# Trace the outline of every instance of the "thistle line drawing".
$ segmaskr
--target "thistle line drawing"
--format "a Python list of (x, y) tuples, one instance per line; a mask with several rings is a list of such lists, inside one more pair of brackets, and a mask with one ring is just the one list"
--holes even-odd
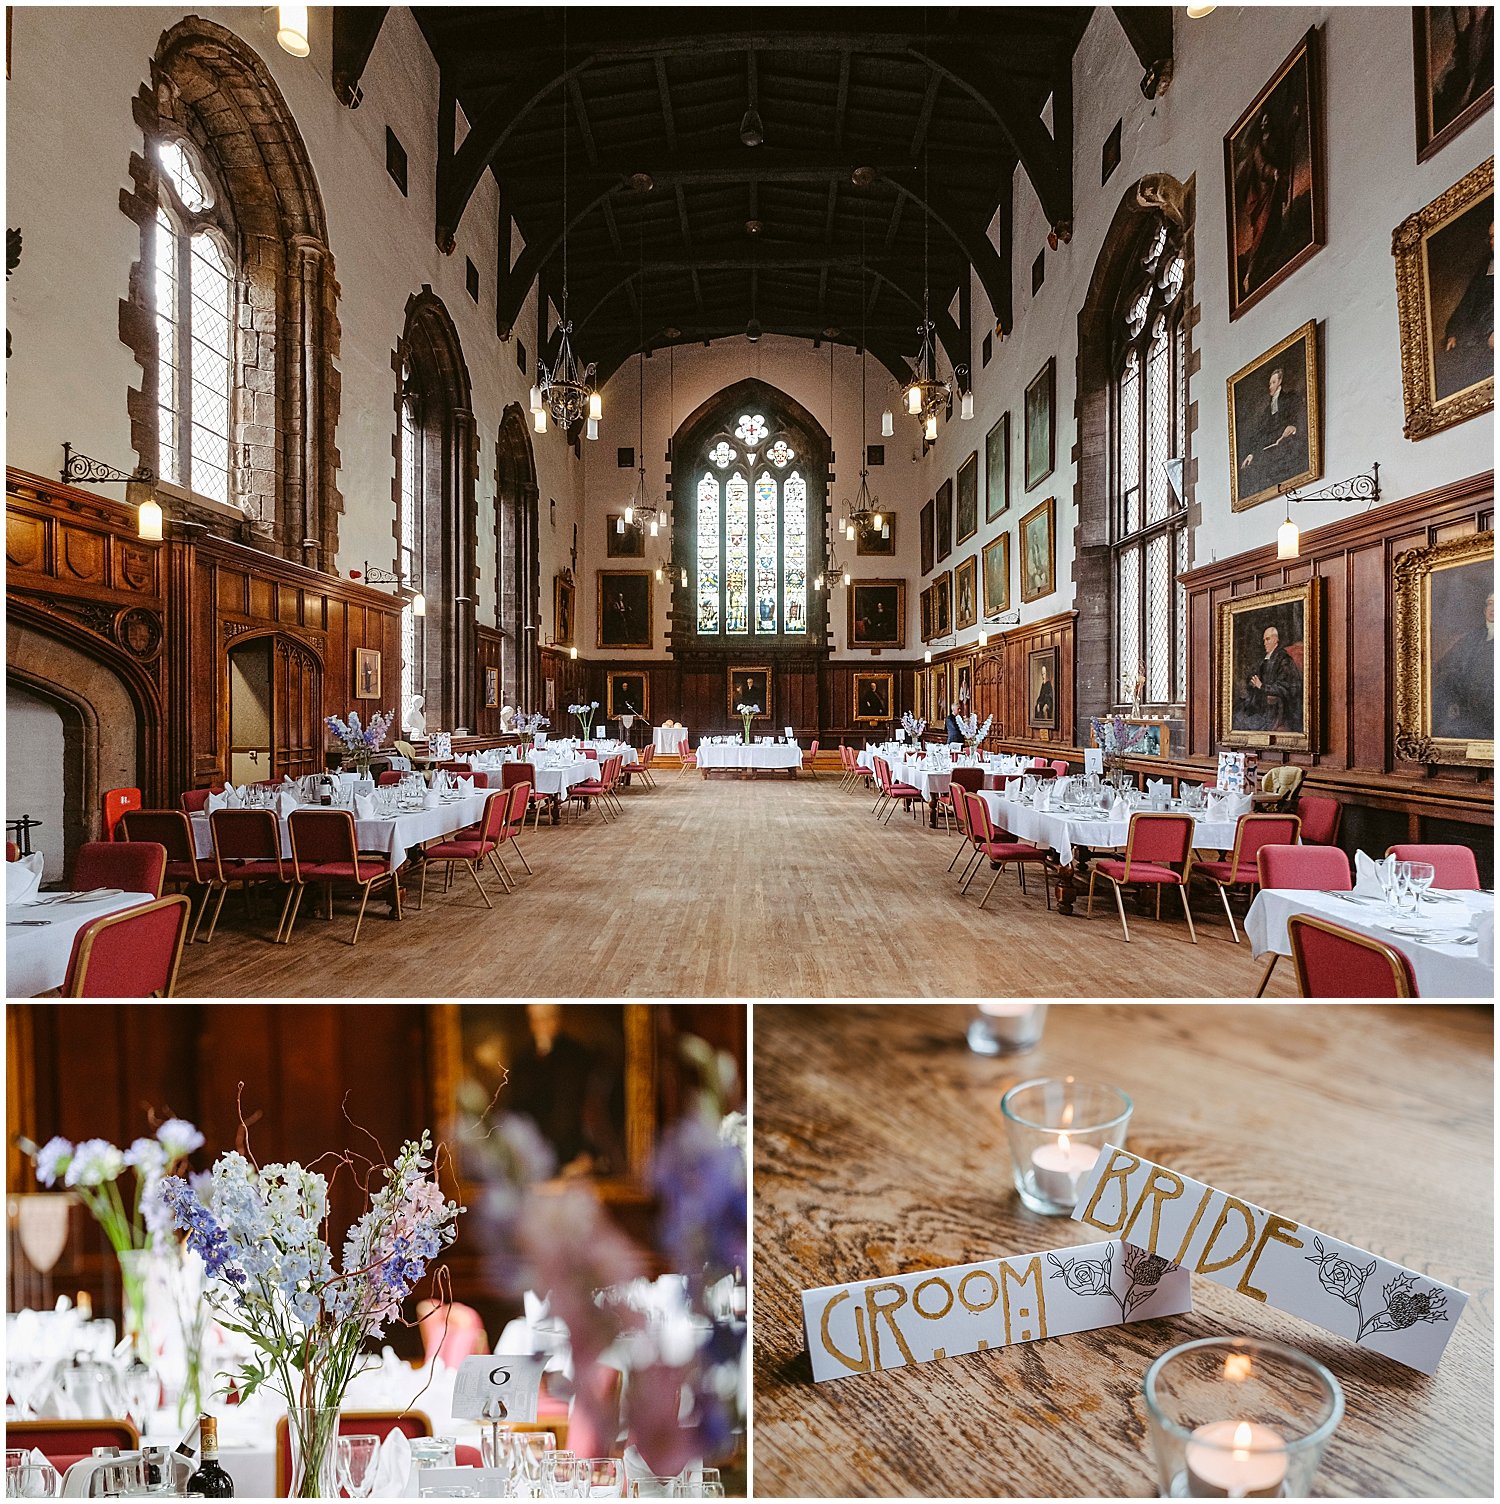
[(1062, 1278), (1070, 1291), (1082, 1295), (1107, 1295), (1119, 1305), (1124, 1319), (1153, 1296), (1165, 1275), (1179, 1267), (1175, 1263), (1129, 1244), (1121, 1244), (1127, 1285), (1123, 1296), (1114, 1287), (1113, 1245), (1107, 1246), (1102, 1257), (1093, 1259), (1069, 1258), (1065, 1263), (1050, 1252), (1047, 1257), (1055, 1267), (1049, 1278)]
[(1356, 1343), (1377, 1332), (1403, 1331), (1421, 1322), (1448, 1321), (1445, 1292), (1435, 1287), (1422, 1292), (1415, 1289), (1417, 1277), (1409, 1271), (1400, 1271), (1383, 1289), (1385, 1305), (1367, 1316), (1363, 1307), (1365, 1287), (1377, 1268), (1377, 1262), (1373, 1257), (1367, 1266), (1360, 1265), (1342, 1253), (1326, 1248), (1321, 1237), (1314, 1237), (1315, 1253), (1304, 1260), (1318, 1265), (1318, 1280), (1325, 1290), (1355, 1309), (1359, 1320)]

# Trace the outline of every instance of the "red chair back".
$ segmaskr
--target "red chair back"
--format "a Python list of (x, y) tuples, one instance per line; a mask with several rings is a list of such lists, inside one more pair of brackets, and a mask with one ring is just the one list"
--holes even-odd
[(959, 767), (952, 770), (950, 777), (950, 784), (961, 788), (966, 792), (971, 793), (982, 789), (985, 775), (982, 769), (965, 767)]
[(808, 752), (807, 759), (810, 763), (814, 762), (818, 753), (820, 744), (818, 740), (814, 740), (811, 744)]
[(472, 771), (470, 764), (460, 760), (452, 760), (438, 763), (436, 770), (453, 773), (467, 773)]
[(972, 841), (973, 837), (968, 808), (969, 792), (958, 781), (951, 781), (949, 789), (949, 801), (959, 830), (966, 840)]
[(216, 784), (209, 787), (184, 790), (180, 800), (183, 811), (189, 814), (200, 812), (205, 808), (209, 794), (223, 792), (224, 785)]
[(195, 849), (188, 815), (179, 810), (138, 810), (125, 813), (120, 822), (122, 838), (127, 843), (141, 841), (158, 843), (165, 848), (168, 862), (184, 862), (196, 864)]
[(1050, 765), (1055, 775), (1059, 777), (1064, 777), (1068, 775), (1069, 765), (1065, 760), (1054, 760)]
[(1177, 868), (1180, 864), (1185, 868), (1191, 857), (1194, 823), (1191, 816), (1178, 814), (1162, 814), (1136, 811), (1130, 819), (1123, 881), (1130, 881), (1129, 873), (1132, 861)]
[(139, 788), (117, 788), (106, 791), (103, 797), (103, 810), (104, 838), (112, 841), (115, 837), (115, 831), (121, 817), (126, 811), (142, 808), (142, 796)]
[(293, 868), (297, 881), (304, 881), (301, 868), (332, 864), (347, 865), (352, 873), (357, 871), (357, 845), (353, 815), (347, 809), (298, 809), (288, 817)]
[(530, 783), (533, 770), (528, 762), (515, 761), (502, 764), (500, 771), (502, 789), (507, 789), (522, 783)]
[(502, 824), (499, 840), (503, 842), (512, 839), (524, 829), (525, 822), (533, 786), (527, 781), (522, 780), (511, 784), (508, 789), (509, 801)]
[(1046, 759), (1040, 756), (1031, 758), (1031, 767), (1035, 769), (1041, 769), (1048, 765)]
[(404, 777), (409, 776), (410, 770), (386, 770), (379, 774), (376, 781), (378, 786), (391, 786), (398, 785)]
[(463, 781), (470, 781), (475, 789), (487, 789), (489, 785), (489, 776), (487, 772), (468, 769), (462, 772), (456, 772), (455, 776)]
[(655, 745), (651, 744), (642, 747), (638, 753), (638, 766), (643, 769), (649, 769), (655, 754)]
[(1342, 805), (1337, 799), (1305, 793), (1298, 802), (1297, 813), (1301, 820), (1301, 839), (1304, 844), (1332, 846), (1336, 844), (1342, 813)]
[(89, 842), (79, 848), (75, 862), (72, 881), (76, 890), (81, 891), (103, 887), (116, 887), (125, 892), (144, 892), (160, 898), (168, 857), (167, 849), (159, 843), (142, 841), (127, 842)]
[(124, 1451), (140, 1447), (140, 1437), (136, 1427), (127, 1420), (103, 1419), (58, 1420), (54, 1419), (22, 1420), (6, 1420), (5, 1433), (7, 1447), (27, 1451), (36, 1450), (62, 1474), (75, 1462), (91, 1457), (94, 1448), (112, 1446)]
[(965, 802), (968, 809), (970, 836), (976, 844), (995, 841), (995, 833), (988, 806), (978, 793), (965, 792)]
[(1408, 958), (1394, 948), (1325, 920), (1305, 914), (1293, 914), (1288, 921), (1288, 932), (1302, 996), (1314, 998), (1343, 998), (1414, 997), (1419, 995)]
[(892, 782), (892, 778), (887, 764), (883, 758), (876, 756), (871, 759), (877, 781), (883, 792), (888, 794)]
[(225, 873), (225, 864), (240, 861), (274, 862), (280, 871), (281, 863), (279, 819), (273, 810), (265, 809), (222, 809), (210, 813), (209, 820), (216, 867), (219, 878), (233, 877), (233, 867)]
[(1300, 820), (1296, 815), (1272, 814), (1247, 814), (1240, 817), (1236, 825), (1235, 845), (1230, 868), (1232, 875), (1237, 877), (1242, 866), (1255, 867), (1258, 851), (1265, 845), (1295, 845), (1299, 838)]
[(185, 895), (175, 894), (92, 921), (75, 935), (62, 992), (67, 997), (145, 998), (172, 995), (192, 904)]
[(1387, 854), (1392, 855), (1399, 861), (1417, 861), (1430, 863), (1435, 869), (1434, 886), (1439, 889), (1476, 890), (1481, 888), (1476, 859), (1472, 850), (1466, 846), (1435, 844), (1399, 844), (1390, 847)]
[(598, 752), (597, 748), (587, 747), (583, 749), (584, 758), (592, 760), (598, 761)]
[(1353, 890), (1348, 857), (1339, 847), (1270, 844), (1260, 846), (1257, 853), (1260, 886), (1264, 888), (1314, 890), (1347, 892)]
[(507, 824), (509, 812), (513, 804), (513, 790), (496, 789), (487, 794), (479, 827), (482, 852), (497, 846), (507, 838)]

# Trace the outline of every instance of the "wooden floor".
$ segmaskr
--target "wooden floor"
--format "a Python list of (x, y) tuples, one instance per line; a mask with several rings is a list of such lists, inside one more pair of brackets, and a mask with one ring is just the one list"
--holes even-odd
[[(1233, 944), (1216, 897), (1206, 891), (1194, 899), (1200, 943), (1191, 946), (1182, 917), (1132, 920), (1129, 946), (1107, 894), (1091, 918), (1048, 913), (1033, 875), (1024, 896), (1008, 870), (983, 911), (977, 907), (988, 872), (961, 899), (947, 865), (957, 839), (898, 812), (886, 826), (871, 818), (869, 796), (839, 792), (835, 776), (745, 780), (662, 775), (656, 788), (624, 791), (625, 814), (607, 826), (596, 816), (527, 834), (522, 844), (536, 873), (487, 912), (468, 878), (459, 874), (448, 897), (429, 889), (425, 913), (409, 901), (400, 924), (388, 921), (386, 903), (373, 900), (356, 949), (349, 946), (354, 907), (341, 898), (332, 924), (310, 916), (310, 894), (290, 946), (272, 945), (273, 913), (250, 925), (238, 896), (230, 896), (213, 943), (188, 946), (179, 978), (179, 996), (1111, 996), (1234, 997), (1254, 993), (1261, 970), (1246, 943)], [(1282, 962), (1268, 995), (1293, 994), (1291, 966)]]
[[(1282, 1341), (1328, 1364), (1344, 1388), (1347, 1408), (1314, 1485), (1322, 1497), (1494, 1497), (1493, 1024), (1489, 1007), (1292, 1005), (1067, 1005), (1050, 1007), (1040, 1047), (1011, 1061), (974, 1056), (962, 1040), (969, 1007), (865, 1004), (835, 1007), (759, 1005), (754, 1014), (754, 1486), (758, 1496), (1154, 1497), (1142, 1386), (1147, 1366), (1166, 1349), (1193, 1338), (1239, 1334)], [(1465, 1290), (1471, 1297), (1433, 1378), (1203, 1278), (1193, 1280), (1193, 1313), (813, 1384), (802, 1325), (802, 1290), (1003, 1255), (1063, 1248), (1098, 1235), (1024, 1209), (1014, 1191), (998, 1098), (1019, 1079), (1073, 1073), (1118, 1084), (1136, 1103), (1127, 1143), (1143, 1155)]]

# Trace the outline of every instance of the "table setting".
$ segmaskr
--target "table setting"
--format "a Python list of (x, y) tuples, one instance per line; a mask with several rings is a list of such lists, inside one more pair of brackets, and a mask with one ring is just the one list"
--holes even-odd
[(709, 771), (718, 770), (765, 771), (788, 771), (793, 777), (802, 766), (803, 754), (795, 738), (762, 736), (750, 743), (735, 735), (701, 736), (697, 751), (697, 765), (706, 778)]
[(653, 746), (658, 756), (680, 756), (687, 747), (690, 733), (686, 727), (671, 721), (666, 721), (653, 728)]

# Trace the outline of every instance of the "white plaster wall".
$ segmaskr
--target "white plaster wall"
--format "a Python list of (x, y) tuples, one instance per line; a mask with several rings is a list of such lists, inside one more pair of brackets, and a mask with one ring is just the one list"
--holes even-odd
[(64, 726), (58, 710), (15, 683), (6, 685), (6, 819), (18, 819), (28, 814), (43, 823), (31, 831), (31, 849), (44, 855), (44, 880), (61, 877), (63, 868), (64, 785)]

